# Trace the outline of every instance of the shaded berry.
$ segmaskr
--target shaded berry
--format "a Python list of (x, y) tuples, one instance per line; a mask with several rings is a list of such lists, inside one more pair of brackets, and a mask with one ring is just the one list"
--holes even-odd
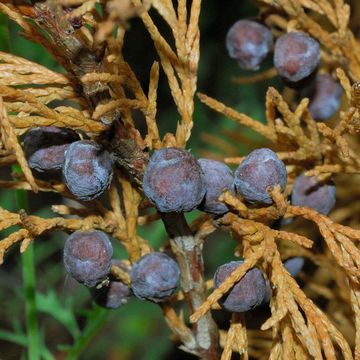
[(305, 176), (305, 174), (302, 174), (296, 178), (292, 188), (291, 201), (292, 204), (298, 206), (307, 207), (312, 209), (322, 214), (327, 215), (331, 210), (335, 204), (336, 200), (336, 188), (333, 182), (325, 183), (318, 182), (317, 178), (313, 176), (311, 177)]
[(204, 199), (201, 203), (198, 208), (201, 210), (212, 214), (219, 215), (223, 214), (228, 211), (227, 206), (218, 200), (220, 196), (224, 190), (228, 190), (234, 193), (234, 184), (233, 186), (234, 178), (233, 173), (229, 167), (223, 163), (218, 161), (207, 159), (199, 159), (198, 161), (204, 174), (206, 193)]
[(65, 154), (65, 161), (63, 169), (63, 175), (65, 183), (72, 194), (77, 198), (81, 200), (92, 200), (100, 196), (108, 187), (110, 183), (112, 175), (112, 161), (109, 153), (102, 146), (91, 140), (82, 140), (73, 143), (69, 146)]
[(265, 290), (265, 294), (263, 299), (262, 304), (266, 304), (270, 302), (272, 295), (272, 291), (270, 282), (267, 278), (265, 281), (265, 285), (266, 289)]
[(320, 47), (318, 42), (306, 34), (301, 32), (292, 32), (285, 34), (278, 38), (275, 44), (274, 55), (274, 65), (277, 70), (278, 74), (286, 80), (295, 83), (305, 79), (311, 75), (318, 67), (320, 62)]
[(310, 113), (315, 120), (326, 120), (330, 118), (339, 110), (341, 98), (343, 91), (341, 85), (334, 79), (330, 76), (325, 74), (317, 74), (315, 81), (315, 92), (311, 99), (309, 106)]
[(257, 22), (248, 20), (240, 20), (235, 23), (232, 26), (229, 30), (226, 37), (226, 46), (230, 57), (237, 60), (240, 67), (247, 70), (257, 70), (260, 64), (269, 53), (273, 42), (272, 32), (265, 26)]
[(112, 245), (106, 234), (100, 231), (90, 231), (84, 232), (80, 231), (76, 231), (67, 238), (64, 247), (63, 259), (65, 268), (69, 275), (79, 282), (89, 287), (95, 286), (107, 277), (111, 268), (111, 259), (113, 252)]
[(170, 212), (183, 212), (190, 211), (197, 207), (203, 199), (206, 191), (204, 177), (200, 166), (195, 157), (186, 150), (178, 148), (164, 148), (154, 152), (150, 159), (144, 174), (143, 185), (144, 193), (157, 208), (160, 211), (165, 213)]
[(282, 191), (285, 190), (287, 179), (287, 173), (285, 165), (277, 156), (275, 152), (267, 148), (261, 148), (253, 151), (244, 159), (235, 172), (235, 178), (234, 182), (236, 192), (242, 195), (247, 202), (257, 204), (271, 204), (273, 201), (267, 189), (271, 186), (280, 185)]
[[(221, 300), (222, 307), (231, 312), (245, 312), (254, 308), (262, 303), (265, 295), (266, 295), (266, 287), (265, 280), (260, 270), (256, 268), (253, 268), (247, 272), (239, 282), (235, 284), (231, 290), (226, 294), (225, 294)], [(240, 266), (244, 261), (233, 261), (220, 266), (216, 271), (214, 277), (214, 284), (217, 289), (224, 281), (224, 280), (230, 276), (232, 272)]]
[[(93, 300), (100, 306), (110, 309), (115, 309), (127, 303), (127, 302), (131, 296), (131, 291), (129, 287), (125, 284), (119, 280), (115, 279), (110, 275), (110, 280), (108, 286), (104, 286), (99, 289), (97, 288), (92, 288), (91, 292)], [(127, 267), (122, 261), (118, 260), (112, 260), (111, 264), (119, 267), (123, 270), (127, 272), (130, 270)]]
[(71, 129), (50, 126), (48, 127), (39, 127), (33, 128), (26, 132), (23, 140), (24, 146), (24, 152), (28, 161), (29, 167), (37, 173), (37, 175), (44, 174), (56, 176), (60, 176), (65, 159), (65, 152), (70, 143), (79, 140), (79, 135)]
[(180, 270), (176, 262), (167, 255), (160, 252), (154, 252), (144, 256), (135, 263), (134, 263), (130, 273), (131, 279), (131, 287), (135, 296), (141, 299), (156, 302), (161, 302), (165, 300), (174, 293), (179, 284), (180, 274)]
[(291, 275), (292, 277), (296, 277), (299, 273), (303, 267), (305, 260), (303, 257), (297, 256), (299, 257), (291, 257), (284, 261), (284, 266)]

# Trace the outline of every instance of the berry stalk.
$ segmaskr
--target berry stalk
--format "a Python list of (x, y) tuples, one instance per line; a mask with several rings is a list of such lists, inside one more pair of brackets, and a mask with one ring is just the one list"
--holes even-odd
[[(186, 221), (183, 213), (163, 213), (161, 214), (166, 230), (170, 237), (170, 244), (175, 255), (181, 271), (181, 280), (182, 288), (189, 304), (189, 308), (190, 316), (206, 299), (206, 288), (204, 280), (204, 265), (202, 251), (202, 244), (199, 238), (193, 235)], [(193, 329), (197, 343), (197, 351), (201, 359), (214, 360), (219, 358), (219, 342), (217, 326), (212, 317), (210, 311), (194, 325)]]

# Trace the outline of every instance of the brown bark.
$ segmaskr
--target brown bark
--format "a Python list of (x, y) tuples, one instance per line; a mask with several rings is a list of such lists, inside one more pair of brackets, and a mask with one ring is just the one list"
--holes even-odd
[[(204, 274), (204, 265), (202, 253), (202, 243), (200, 239), (193, 235), (182, 213), (163, 213), (162, 218), (170, 238), (171, 246), (181, 270), (181, 283), (183, 291), (188, 301), (190, 316), (206, 299), (206, 288), (203, 276)], [(195, 324), (193, 329), (197, 343), (197, 352), (202, 359), (214, 360), (219, 358), (219, 342), (217, 326), (212, 317), (211, 312), (208, 312)]]
[[(52, 0), (34, 5), (35, 15), (34, 19), (41, 28), (44, 29), (51, 38), (56, 49), (58, 59), (62, 59), (61, 63), (69, 73), (73, 75), (73, 79), (81, 93), (87, 101), (90, 110), (94, 110), (96, 106), (111, 99), (110, 88), (106, 83), (100, 81), (90, 84), (82, 84), (81, 79), (85, 74), (98, 72), (100, 73), (104, 71), (102, 61), (105, 49), (102, 47), (95, 50), (88, 47), (77, 34), (70, 22), (66, 17), (63, 9)], [(143, 151), (131, 135), (131, 130), (126, 127), (122, 121), (118, 109), (109, 113), (100, 120), (105, 124), (111, 124), (109, 131), (104, 133), (99, 139), (108, 150), (112, 153), (116, 163), (119, 167), (125, 170), (125, 172), (138, 187), (141, 187), (143, 173), (148, 160), (148, 154)]]

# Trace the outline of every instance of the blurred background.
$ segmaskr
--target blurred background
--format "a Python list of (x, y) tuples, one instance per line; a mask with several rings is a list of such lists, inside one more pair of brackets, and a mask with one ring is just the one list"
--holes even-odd
[[(192, 359), (193, 357), (182, 352), (170, 340), (171, 335), (163, 319), (161, 310), (157, 305), (133, 299), (125, 306), (117, 310), (105, 310), (93, 304), (88, 290), (67, 277), (62, 262), (62, 250), (66, 233), (56, 232), (35, 240), (36, 293), (38, 306), (38, 317), (42, 340), (42, 358), (47, 359), (110, 359), (114, 360), (141, 359), (147, 360), (172, 359)], [(257, 16), (257, 9), (248, 1), (228, 0), (225, 7), (223, 2), (204, 0), (200, 24), (201, 36), (201, 56), (199, 70), (198, 90), (219, 100), (256, 119), (264, 121), (264, 102), (266, 89), (270, 85), (282, 89), (277, 79), (254, 85), (236, 85), (231, 81), (232, 77), (252, 75), (239, 69), (236, 63), (227, 56), (224, 39), (228, 29), (237, 19)], [(0, 269), (0, 360), (26, 359), (26, 344), (27, 340), (25, 322), (26, 293), (23, 286), (21, 257), (15, 245), (7, 255)], [(225, 149), (227, 156), (241, 156), (249, 151), (249, 143), (240, 141), (238, 136), (248, 136), (255, 141), (262, 141), (256, 135), (209, 110), (196, 99), (193, 134), (188, 146), (197, 156), (222, 157)], [(154, 60), (158, 59), (151, 40), (139, 19), (131, 19), (125, 39), (124, 55), (146, 90), (148, 85), (149, 70)], [(22, 38), (18, 26), (0, 15), (0, 50), (18, 55), (57, 71), (64, 71), (43, 48)], [(227, 234), (216, 232), (206, 242), (204, 252), (207, 279), (211, 278), (217, 266), (234, 259), (235, 242)], [(179, 118), (170, 94), (165, 75), (161, 73), (158, 98), (158, 122), (162, 135), (169, 131), (173, 131)], [(51, 205), (63, 203), (61, 197), (50, 193), (35, 195), (28, 193), (27, 212), (44, 217), (52, 217)], [(140, 235), (148, 239), (157, 250), (167, 238), (161, 221), (139, 229)], [(22, 205), (17, 202), (15, 191), (0, 191), (0, 206), (10, 211), (18, 211)], [(152, 12), (153, 18), (167, 38), (171, 38), (171, 32), (156, 13)], [(223, 328), (228, 327), (229, 316), (218, 310), (214, 315)], [(126, 254), (119, 244), (114, 241), (115, 258), (126, 258)], [(12, 169), (2, 167), (1, 179), (8, 179)], [(250, 315), (250, 326), (256, 327), (262, 321)], [(262, 65), (263, 70), (271, 66), (271, 58)], [(188, 221), (194, 219), (197, 213), (188, 213)], [(144, 124), (140, 119), (139, 128), (144, 132)], [(1, 239), (8, 234), (2, 231)]]

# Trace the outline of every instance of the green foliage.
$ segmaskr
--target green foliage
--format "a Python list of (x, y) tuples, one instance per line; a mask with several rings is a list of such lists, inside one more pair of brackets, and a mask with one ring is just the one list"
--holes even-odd
[(72, 311), (72, 304), (70, 298), (68, 298), (61, 304), (57, 295), (54, 290), (50, 290), (46, 295), (38, 292), (36, 297), (37, 303), (37, 307), (38, 311), (49, 315), (53, 317), (61, 324), (67, 329), (74, 339), (78, 338), (80, 335), (80, 330), (75, 317)]
[(2, 14), (0, 14), (0, 47), (1, 51), (8, 51), (9, 49), (9, 39), (8, 26), (8, 22), (6, 16)]
[(81, 353), (100, 329), (104, 325), (106, 321), (108, 316), (108, 312), (106, 309), (99, 307), (95, 305), (91, 310), (84, 312), (86, 319), (84, 330), (80, 333), (77, 333), (74, 337), (74, 341), (72, 346), (59, 346), (59, 350), (60, 349), (67, 352), (67, 360), (74, 360), (78, 359)]

